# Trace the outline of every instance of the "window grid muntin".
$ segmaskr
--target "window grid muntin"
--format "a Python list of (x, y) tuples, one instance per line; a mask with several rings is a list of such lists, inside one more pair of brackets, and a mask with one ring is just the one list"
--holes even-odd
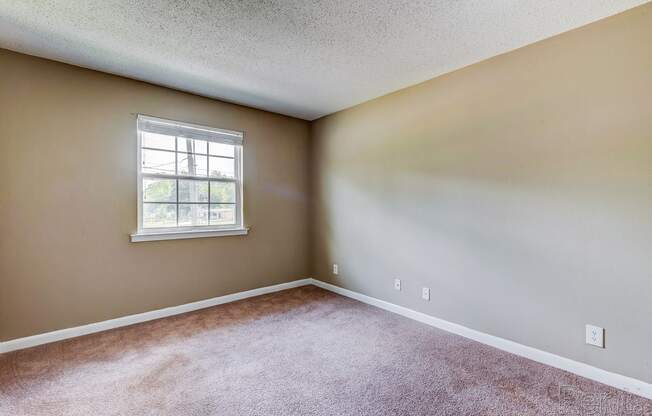
[[(210, 154), (210, 145), (211, 141), (207, 140), (206, 153), (179, 151), (179, 138), (184, 136), (175, 135), (175, 150), (163, 149), (142, 146), (142, 138), (140, 130), (138, 134), (139, 156), (140, 163), (139, 170), (139, 229), (159, 232), (168, 230), (175, 231), (192, 229), (207, 230), (218, 230), (242, 225), (242, 145), (226, 143), (221, 143), (234, 147), (234, 157)], [(144, 227), (143, 208), (144, 204), (175, 204), (176, 227), (172, 229), (168, 227)], [(176, 197), (176, 202), (150, 201), (144, 201), (143, 178), (175, 179)], [(143, 149), (175, 153), (175, 175), (160, 173), (143, 173), (142, 154)], [(179, 202), (179, 183), (180, 179), (197, 180), (208, 182), (208, 202)], [(186, 226), (179, 226), (179, 204), (207, 205), (208, 225)], [(187, 175), (179, 175), (178, 154), (193, 154), (206, 156), (206, 166), (207, 176)], [(211, 202), (211, 182), (235, 183), (235, 202)], [(235, 217), (232, 224), (211, 224), (211, 208), (220, 205), (233, 205)], [(233, 178), (222, 176), (211, 176), (210, 169), (210, 157), (233, 160)]]
[[(199, 225), (189, 227), (205, 227), (218, 224), (211, 224), (211, 220), (210, 211), (212, 207), (220, 205), (234, 205), (236, 208), (235, 213), (236, 217), (233, 225), (239, 224), (238, 208), (240, 196), (238, 185), (239, 181), (236, 179), (210, 179), (206, 177), (194, 176), (175, 177), (172, 175), (154, 174), (148, 173), (141, 176), (141, 187), (144, 179), (154, 178), (163, 179), (175, 179), (176, 201), (146, 201), (141, 196), (141, 205), (150, 204), (175, 205), (176, 217), (176, 223), (178, 228), (185, 228), (190, 226), (179, 226), (179, 205), (203, 205), (207, 207), (208, 211), (208, 226), (203, 226)], [(208, 183), (207, 194), (208, 202), (200, 202), (180, 201), (179, 194), (180, 187), (179, 180), (195, 180)], [(211, 201), (211, 182), (231, 183), (235, 184), (235, 202), (215, 201)], [(143, 227), (143, 229), (160, 229), (165, 227)]]

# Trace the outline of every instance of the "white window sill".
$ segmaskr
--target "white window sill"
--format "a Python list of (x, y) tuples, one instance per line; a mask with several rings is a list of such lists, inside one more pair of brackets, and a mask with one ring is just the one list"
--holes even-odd
[(227, 236), (244, 235), (248, 235), (249, 228), (237, 228), (233, 229), (211, 230), (170, 231), (158, 232), (153, 231), (151, 232), (143, 232), (131, 234), (131, 242), (159, 241), (162, 240), (190, 239), (195, 238), (218, 237)]

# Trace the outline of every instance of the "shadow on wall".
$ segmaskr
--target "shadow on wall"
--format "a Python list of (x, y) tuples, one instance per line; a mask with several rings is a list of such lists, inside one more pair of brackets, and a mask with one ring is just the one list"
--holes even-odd
[[(582, 327), (594, 320), (612, 328), (622, 355), (641, 340), (621, 322), (638, 314), (647, 297), (641, 290), (652, 270), (652, 233), (651, 138), (640, 134), (640, 114), (622, 112), (618, 118), (604, 118), (614, 104), (584, 108), (583, 113), (571, 115), (566, 107), (550, 107), (549, 97), (542, 102), (519, 103), (513, 112), (491, 108), (473, 117), (467, 114), (429, 116), (422, 109), (409, 116), (400, 112), (408, 100), (400, 94), (362, 108), (322, 120), (315, 138), (318, 142), (318, 269), (327, 280), (369, 295), (396, 302), (472, 328), (576, 359), (585, 357)], [(394, 293), (390, 281), (399, 276), (418, 291), (420, 285), (431, 287), (432, 301), (426, 305), (415, 295)], [(340, 276), (331, 276), (325, 266), (332, 261), (340, 264)]]

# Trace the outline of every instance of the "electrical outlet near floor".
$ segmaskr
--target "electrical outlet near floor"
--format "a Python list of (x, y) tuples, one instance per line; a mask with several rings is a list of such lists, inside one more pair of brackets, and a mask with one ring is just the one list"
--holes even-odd
[(395, 279), (394, 280), (394, 289), (398, 291), (402, 290), (401, 289), (401, 280), (397, 278)]
[(594, 346), (601, 348), (604, 348), (604, 328), (599, 327), (592, 325), (586, 325), (586, 344)]
[(339, 268), (338, 264), (333, 264), (332, 267), (332, 271), (333, 275), (338, 275), (339, 273)]
[(426, 287), (423, 287), (422, 290), (422, 299), (429, 301), (430, 299), (430, 289)]

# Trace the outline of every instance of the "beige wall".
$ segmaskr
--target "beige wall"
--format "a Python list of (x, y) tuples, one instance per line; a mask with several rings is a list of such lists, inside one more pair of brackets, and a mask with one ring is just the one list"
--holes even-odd
[[(652, 299), (652, 8), (651, 4), (318, 120), (313, 126), (315, 189), (315, 277), (478, 330), (652, 383), (651, 329)], [(589, 323), (607, 327), (605, 351), (584, 345), (584, 325)], [(420, 301), (420, 287), (431, 287), (431, 302)], [(394, 277), (403, 278), (403, 290), (397, 293), (391, 286)], [(330, 263), (340, 263), (340, 276), (330, 275)]]
[[(309, 273), (308, 184), (309, 124), (304, 121), (203, 98), (152, 85), (6, 51), (0, 50), (0, 266), (0, 341), (165, 307), (306, 277)], [(248, 236), (138, 243), (129, 243), (129, 235), (137, 228), (136, 173), (136, 112), (245, 132), (245, 222), (253, 228)]]
[[(650, 316), (652, 309), (652, 4), (623, 14), (412, 87), (322, 119), (311, 126), (307, 122), (186, 94), (152, 85), (0, 50), (0, 340), (6, 340), (306, 277), (312, 273), (315, 277), (486, 332), (652, 383)], [(130, 244), (128, 235), (136, 229), (136, 192), (135, 113), (144, 114), (245, 131), (245, 215), (252, 232), (246, 236)], [(592, 349), (583, 344), (583, 327), (587, 322), (607, 328), (607, 350)], [(421, 286), (430, 286), (432, 299), (427, 303), (418, 299)], [(404, 279), (402, 292), (392, 291), (393, 277)], [(340, 276), (329, 274), (332, 262), (340, 263)]]

